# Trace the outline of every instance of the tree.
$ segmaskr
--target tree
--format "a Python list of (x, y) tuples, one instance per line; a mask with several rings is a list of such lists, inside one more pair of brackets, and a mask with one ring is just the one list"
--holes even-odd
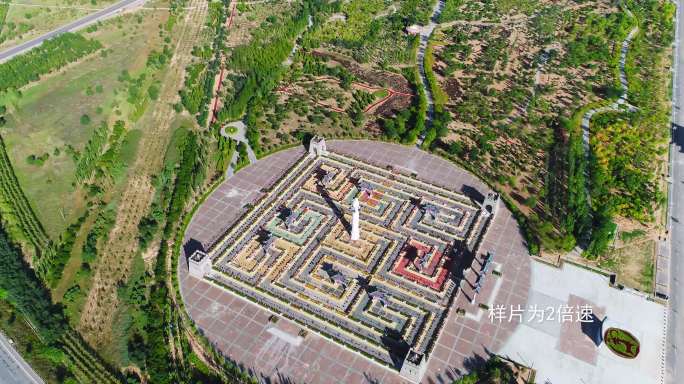
[(516, 383), (516, 377), (510, 365), (496, 356), (492, 356), (488, 361), (482, 363), (470, 373), (453, 382), (453, 384), (467, 384), (490, 383)]
[(159, 97), (159, 93), (160, 91), (158, 86), (154, 84), (148, 88), (148, 94), (151, 100), (157, 100)]
[(37, 330), (48, 344), (55, 344), (66, 330), (65, 326), (67, 322), (59, 306), (52, 304), (49, 291), (43, 286), (33, 270), (26, 263), (20, 250), (11, 243), (4, 229), (0, 226), (0, 288), (7, 293), (7, 299), (25, 315), (36, 326)]
[(90, 117), (87, 114), (83, 114), (80, 118), (80, 123), (83, 125), (89, 125), (91, 121)]
[(96, 40), (87, 39), (79, 34), (65, 33), (46, 41), (38, 47), (22, 55), (17, 56), (5, 62), (0, 65), (0, 91), (5, 91), (9, 89), (18, 89), (31, 82), (38, 80), (40, 76), (73, 62), (86, 55), (94, 52), (103, 46)]

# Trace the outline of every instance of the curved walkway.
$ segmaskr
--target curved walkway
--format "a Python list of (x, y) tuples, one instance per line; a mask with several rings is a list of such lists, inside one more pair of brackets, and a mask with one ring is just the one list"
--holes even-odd
[[(588, 160), (590, 156), (590, 122), (594, 115), (611, 111), (627, 111), (632, 112), (637, 109), (627, 102), (629, 86), (625, 71), (625, 66), (627, 55), (631, 42), (634, 37), (639, 32), (638, 23), (630, 32), (622, 43), (619, 67), (619, 75), (622, 91), (620, 98), (615, 102), (609, 105), (589, 110), (584, 114), (581, 122), (583, 149), (585, 154), (585, 158)], [(590, 182), (590, 171), (588, 165), (585, 169), (585, 192), (587, 200), (591, 205), (591, 197), (589, 184)], [(632, 12), (625, 7), (625, 12), (634, 19), (636, 19)], [(592, 228), (590, 227), (588, 231), (588, 237), (591, 236)]]
[[(590, 121), (595, 114), (611, 111), (618, 111), (622, 110), (635, 111), (636, 107), (630, 105), (627, 101), (629, 86), (625, 71), (625, 66), (627, 55), (631, 42), (639, 31), (638, 24), (630, 32), (626, 38), (622, 43), (620, 60), (619, 65), (619, 76), (622, 89), (622, 93), (619, 99), (610, 105), (590, 110), (585, 113), (582, 120), (583, 138), (583, 144), (586, 156), (589, 157), (590, 147)], [(625, 7), (625, 12), (632, 18), (636, 19), (632, 12)]]
[[(397, 372), (380, 365), (351, 350), (310, 331), (303, 339), (297, 337), (302, 329), (299, 325), (282, 318), (276, 324), (269, 321), (271, 313), (266, 309), (207, 282), (189, 276), (186, 262), (180, 261), (177, 270), (182, 298), (190, 317), (214, 345), (233, 361), (260, 377), (262, 382), (281, 383), (404, 383)], [(518, 226), (511, 213), (502, 205), (482, 242), (480, 253), (495, 252), (493, 263), (502, 276), (488, 275), (475, 302), (471, 304), (461, 291), (457, 294), (430, 356), (424, 380), (435, 383), (450, 382), (465, 372), (467, 366), (501, 350), (518, 327), (516, 322), (493, 322), (478, 304), (526, 307), (530, 284), (531, 262)], [(191, 251), (191, 247), (208, 248), (263, 195), (264, 189), (273, 184), (306, 152), (299, 146), (273, 154), (249, 165), (219, 186), (205, 201), (192, 218), (185, 234), (186, 249)], [(328, 150), (383, 167), (390, 165), (399, 172), (416, 175), (419, 179), (457, 191), (463, 190), (485, 194), (491, 190), (474, 176), (445, 160), (415, 148), (373, 141), (328, 141)], [(462, 290), (472, 289), (465, 279), (461, 285)], [(458, 314), (454, 307), (463, 308), (465, 315)]]
[[(224, 137), (238, 141), (246, 145), (248, 157), (250, 164), (255, 163), (257, 158), (246, 137), (246, 126), (243, 121), (235, 121), (222, 126), (219, 133)], [(230, 177), (234, 174), (239, 154), (236, 150), (226, 171), (226, 178)], [(230, 134), (225, 131), (226, 127), (235, 127), (237, 132)]]
[(295, 40), (295, 42), (291, 51), (287, 58), (283, 61), (282, 65), (286, 67), (290, 67), (293, 62), (293, 59), (297, 51), (300, 47), (300, 46), (297, 41), (302, 36), (305, 31), (310, 29), (313, 25), (313, 17), (309, 14), (307, 21), (307, 25), (306, 30), (301, 32), (300, 34)]

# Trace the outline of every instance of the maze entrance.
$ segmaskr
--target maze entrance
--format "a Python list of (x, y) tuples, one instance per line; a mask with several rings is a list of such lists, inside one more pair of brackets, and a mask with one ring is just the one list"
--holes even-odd
[[(197, 251), (190, 259), (191, 272), (224, 287), (384, 364), (399, 370), (409, 352), (427, 357), (445, 319), (460, 282), (459, 266), (472, 259), (491, 216), (466, 196), (399, 173), (332, 152), (319, 156), (304, 155), (206, 254)], [(351, 205), (354, 198), (360, 201), (360, 240), (350, 241)]]

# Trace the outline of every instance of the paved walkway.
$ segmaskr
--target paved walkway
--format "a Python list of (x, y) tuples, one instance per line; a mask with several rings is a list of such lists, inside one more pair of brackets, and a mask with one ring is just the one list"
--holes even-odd
[(667, 225), (669, 236), (659, 247), (656, 276), (656, 291), (662, 295), (668, 296), (669, 314), (668, 324), (669, 328), (668, 349), (668, 378), (667, 383), (678, 384), (684, 382), (684, 359), (680, 350), (684, 345), (684, 315), (682, 311), (684, 298), (684, 290), (682, 286), (684, 279), (684, 127), (684, 85), (682, 81), (684, 73), (684, 51), (680, 46), (680, 40), (684, 34), (684, 23), (680, 23), (684, 4), (684, 0), (676, 0), (677, 10), (675, 27), (676, 33), (674, 57), (672, 103), (672, 141), (670, 149), (670, 158), (669, 175), (670, 179), (669, 192), (669, 203)]
[[(252, 164), (256, 162), (257, 158), (246, 137), (246, 125), (241, 121), (236, 121), (224, 125), (220, 130), (220, 134), (225, 137), (244, 143), (246, 145), (249, 162)], [(226, 171), (226, 179), (231, 177), (234, 175), (239, 155), (237, 149), (233, 154), (229, 165)], [(235, 127), (237, 132), (230, 134), (226, 131), (226, 127)]]
[(528, 310), (523, 316), (523, 320), (499, 352), (521, 363), (526, 364), (537, 370), (536, 383), (566, 384), (591, 383), (625, 383), (658, 384), (663, 382), (666, 327), (666, 307), (646, 299), (643, 295), (610, 287), (606, 277), (566, 263), (561, 270), (535, 261), (531, 269), (531, 282), (528, 305), (540, 309), (563, 306), (575, 308), (579, 305), (590, 305), (599, 319), (608, 318), (606, 322), (630, 332), (641, 342), (640, 354), (634, 359), (630, 360), (618, 357), (603, 344), (597, 349), (590, 338), (582, 332), (581, 323), (574, 321), (562, 322), (557, 312), (551, 315), (551, 321), (530, 320), (532, 313)]
[[(625, 71), (626, 58), (631, 42), (638, 32), (638, 26), (635, 26), (630, 32), (624, 41), (622, 42), (619, 66), (619, 76), (622, 89), (622, 93), (619, 99), (615, 102), (607, 106), (590, 110), (586, 112), (582, 120), (583, 140), (584, 152), (588, 158), (590, 151), (590, 121), (595, 114), (611, 111), (619, 111), (624, 110), (633, 111), (637, 109), (628, 103), (627, 99), (629, 90), (629, 86)], [(628, 8), (624, 10), (631, 18), (635, 18), (633, 14)]]
[[(293, 62), (294, 55), (295, 55), (297, 51), (300, 47), (296, 40), (291, 51), (287, 58), (283, 61), (282, 65), (285, 67), (289, 67)], [(309, 30), (313, 25), (313, 18), (310, 14), (308, 17), (306, 30)], [(297, 40), (300, 38), (305, 31), (303, 31), (297, 38)]]

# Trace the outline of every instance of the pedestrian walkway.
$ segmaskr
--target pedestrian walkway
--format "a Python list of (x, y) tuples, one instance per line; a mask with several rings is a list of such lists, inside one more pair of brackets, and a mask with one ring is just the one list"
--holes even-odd
[[(657, 384), (662, 383), (664, 362), (664, 344), (666, 336), (666, 307), (649, 300), (643, 295), (630, 290), (621, 290), (609, 286), (607, 277), (567, 263), (558, 268), (534, 261), (532, 266), (528, 305), (517, 328), (499, 353), (537, 370), (536, 380), (540, 383), (568, 384), (587, 383), (624, 383)], [(616, 355), (603, 343), (597, 347), (586, 334), (576, 315), (565, 319), (558, 308), (570, 308), (574, 315), (581, 306), (588, 306), (600, 321), (607, 318), (606, 325), (618, 327), (632, 333), (640, 342), (640, 351), (636, 359), (625, 359)], [(530, 309), (546, 311), (543, 318), (535, 317)]]

